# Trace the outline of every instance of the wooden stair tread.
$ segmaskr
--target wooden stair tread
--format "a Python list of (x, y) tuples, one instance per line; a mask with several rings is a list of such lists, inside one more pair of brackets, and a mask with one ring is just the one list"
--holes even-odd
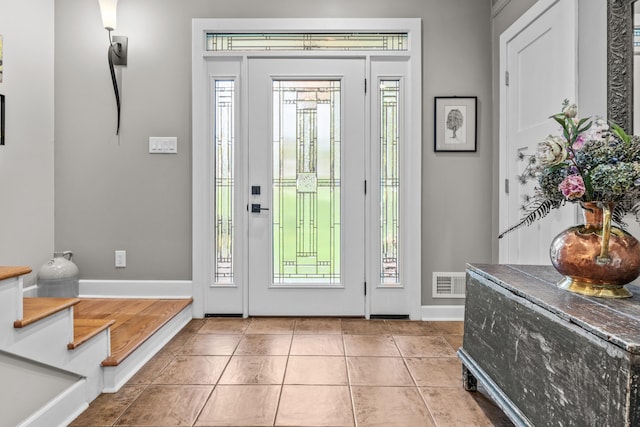
[(3, 280), (27, 274), (32, 272), (31, 268), (24, 266), (0, 266), (0, 280)]
[(102, 362), (102, 366), (116, 366), (121, 363), (144, 342), (177, 314), (192, 303), (192, 299), (183, 299), (181, 300), (157, 300), (135, 316), (121, 323), (117, 323), (111, 330), (111, 356)]
[(102, 366), (117, 366), (158, 330), (184, 309), (192, 303), (192, 298), (185, 299), (83, 299), (74, 309), (74, 316), (78, 319), (114, 319), (115, 323), (110, 327), (111, 347), (111, 356), (102, 362)]
[(77, 304), (81, 301), (79, 298), (51, 298), (47, 297), (41, 298), (33, 298), (25, 297), (23, 300), (23, 319), (14, 320), (14, 328), (22, 328), (56, 313), (64, 310)]
[(73, 342), (67, 344), (67, 348), (71, 350), (75, 349), (90, 339), (111, 326), (116, 322), (112, 319), (98, 319), (74, 318), (74, 337)]

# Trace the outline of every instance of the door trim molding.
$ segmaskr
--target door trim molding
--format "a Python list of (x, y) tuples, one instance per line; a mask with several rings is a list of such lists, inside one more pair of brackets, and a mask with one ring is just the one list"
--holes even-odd
[[(406, 64), (406, 79), (410, 80), (410, 87), (406, 92), (405, 140), (408, 144), (403, 156), (405, 180), (404, 184), (404, 213), (402, 218), (405, 222), (404, 242), (401, 247), (401, 253), (405, 260), (402, 266), (402, 282), (407, 292), (398, 300), (405, 308), (412, 319), (421, 319), (421, 239), (410, 236), (421, 236), (422, 206), (421, 194), (422, 146), (422, 37), (421, 22), (420, 18), (330, 19), (311, 19), (193, 19), (192, 24), (192, 208), (192, 267), (193, 307), (194, 317), (203, 317), (205, 313), (205, 292), (210, 288), (209, 283), (212, 276), (212, 248), (213, 228), (209, 220), (212, 198), (209, 193), (211, 164), (208, 158), (211, 154), (208, 142), (207, 112), (208, 96), (205, 81), (212, 76), (207, 69), (207, 64), (214, 60), (238, 63), (239, 100), (240, 104), (239, 115), (241, 123), (248, 113), (246, 87), (243, 77), (247, 75), (247, 60), (251, 57), (277, 57), (365, 58), (367, 80), (370, 88), (375, 88), (370, 69), (373, 62), (392, 59)], [(205, 50), (205, 34), (212, 31), (257, 33), (262, 32), (405, 32), (409, 35), (408, 50), (400, 51), (344, 51), (210, 52)], [(370, 289), (365, 298), (365, 316), (369, 318), (371, 299), (376, 297), (376, 285), (370, 280), (371, 268), (363, 273)], [(368, 90), (367, 99), (369, 111), (365, 136), (369, 140), (373, 134), (371, 117), (375, 110), (371, 103), (373, 90)], [(242, 295), (242, 312), (248, 316), (248, 284), (242, 281), (238, 286)], [(237, 140), (246, 139), (246, 126), (243, 122), (238, 128)], [(367, 247), (366, 261), (368, 266), (378, 256)], [(240, 205), (247, 205), (249, 197), (240, 190), (236, 197), (242, 199)], [(372, 228), (372, 218), (368, 215), (364, 225), (368, 234)], [(243, 265), (239, 274), (245, 277), (249, 266)], [(368, 182), (371, 175), (371, 166), (367, 162), (366, 171)], [(246, 160), (247, 152), (239, 152), (242, 161)], [(246, 246), (240, 251), (246, 255)], [(385, 298), (385, 294), (380, 294), (379, 299)]]

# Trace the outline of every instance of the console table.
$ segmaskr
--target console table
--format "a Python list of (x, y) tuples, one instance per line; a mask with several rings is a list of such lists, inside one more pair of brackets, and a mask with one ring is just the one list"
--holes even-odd
[(464, 389), (474, 391), (478, 382), (517, 426), (640, 427), (640, 286), (626, 285), (635, 296), (628, 299), (603, 299), (583, 296), (558, 289), (555, 283), (563, 277), (550, 266), (500, 265), (467, 265), (467, 287), (463, 344), (457, 353), (463, 364)]

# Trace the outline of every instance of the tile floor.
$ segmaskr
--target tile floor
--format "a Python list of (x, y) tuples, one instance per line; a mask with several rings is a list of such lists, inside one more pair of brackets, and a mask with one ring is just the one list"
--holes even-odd
[(506, 417), (481, 393), (467, 393), (461, 387), (461, 366), (454, 352), (462, 344), (463, 322), (419, 322), (392, 320), (294, 318), (255, 318), (249, 319), (209, 318), (193, 320), (151, 360), (118, 393), (101, 395), (73, 422), (72, 426), (345, 426), (454, 427), (513, 426)]

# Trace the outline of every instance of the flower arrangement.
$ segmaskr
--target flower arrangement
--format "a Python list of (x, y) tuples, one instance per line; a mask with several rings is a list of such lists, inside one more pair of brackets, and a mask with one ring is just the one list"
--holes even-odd
[(551, 116), (561, 127), (561, 135), (550, 135), (540, 142), (535, 155), (520, 155), (520, 160), (528, 162), (523, 173), (518, 177), (522, 184), (536, 178), (538, 183), (532, 196), (526, 196), (522, 208), (525, 214), (519, 223), (500, 234), (500, 238), (506, 234), (524, 225), (529, 225), (545, 216), (553, 209), (561, 207), (567, 202), (593, 202), (614, 203), (615, 207), (612, 214), (613, 221), (624, 228), (625, 224), (622, 217), (629, 213), (634, 214), (640, 223), (640, 137), (627, 135), (622, 128), (614, 123), (608, 123), (601, 118), (577, 118), (577, 107), (566, 99), (562, 105), (562, 112)]

